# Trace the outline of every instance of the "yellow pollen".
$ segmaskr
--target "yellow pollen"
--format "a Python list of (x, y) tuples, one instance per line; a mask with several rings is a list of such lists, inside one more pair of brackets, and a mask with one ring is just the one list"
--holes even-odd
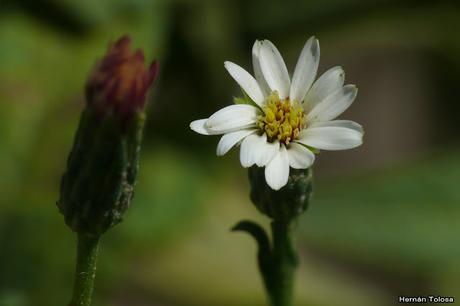
[(258, 125), (261, 130), (267, 134), (267, 137), (270, 142), (276, 140), (276, 139), (283, 143), (288, 144), (297, 137), (301, 130), (306, 125), (304, 113), (302, 106), (295, 102), (291, 106), (291, 102), (288, 98), (281, 100), (278, 93), (274, 90), (266, 99), (266, 103), (263, 110), (264, 114), (258, 117)]

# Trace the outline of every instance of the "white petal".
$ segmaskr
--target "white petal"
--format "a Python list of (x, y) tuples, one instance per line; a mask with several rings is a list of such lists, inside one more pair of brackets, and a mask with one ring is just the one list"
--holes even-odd
[(270, 91), (270, 89), (267, 83), (264, 78), (261, 70), (259, 57), (260, 53), (261, 42), (257, 40), (256, 40), (253, 46), (252, 50), (252, 54), (253, 68), (255, 77), (264, 96), (268, 95)]
[(242, 166), (246, 168), (250, 167), (255, 164), (254, 157), (253, 155), (255, 150), (252, 149), (257, 145), (258, 140), (259, 142), (258, 135), (249, 135), (248, 137), (244, 138), (241, 144), (240, 149), (240, 161)]
[(233, 132), (227, 133), (221, 137), (221, 138), (218, 144), (216, 153), (219, 157), (225, 154), (235, 145), (244, 138), (249, 135), (256, 132), (256, 129), (251, 129), (247, 130), (241, 130)]
[(311, 166), (315, 160), (315, 156), (309, 149), (302, 145), (294, 142), (295, 143), (290, 143), (288, 148), (287, 150), (289, 158), (289, 166), (295, 169), (305, 169)]
[(345, 75), (344, 71), (341, 67), (337, 66), (330, 69), (320, 76), (318, 80), (314, 83), (304, 99), (304, 109), (308, 112), (319, 103), (332, 94), (336, 92), (341, 89), (344, 83)]
[(271, 142), (267, 142), (265, 137), (264, 136), (264, 141), (259, 143), (259, 147), (257, 148), (256, 159), (255, 157), (255, 162), (257, 166), (262, 167), (268, 164), (279, 150), (280, 144), (278, 141)]
[(284, 145), (281, 145), (277, 153), (271, 161), (267, 165), (265, 168), (265, 178), (269, 186), (274, 190), (278, 190), (287, 184), (289, 176), (289, 159), (287, 151)]
[(319, 149), (330, 150), (342, 150), (354, 148), (362, 144), (363, 133), (354, 129), (347, 128), (343, 127), (329, 126), (323, 127), (312, 127), (302, 131), (301, 132), (297, 141), (308, 146)]
[(265, 79), (272, 91), (278, 91), (279, 95), (281, 99), (287, 98), (289, 94), (290, 84), (290, 80), (288, 72), (285, 64), (283, 59), (281, 55), (275, 46), (268, 40), (264, 40), (261, 47), (260, 52), (259, 59), (262, 72)]
[(227, 61), (223, 64), (229, 73), (247, 94), (256, 104), (261, 105), (264, 100), (264, 96), (256, 80), (253, 76), (249, 74), (246, 70), (239, 66), (231, 62)]
[(190, 128), (194, 131), (200, 134), (205, 135), (213, 135), (213, 133), (206, 128), (205, 124), (208, 119), (199, 119), (201, 120), (196, 120), (190, 123)]
[(352, 129), (358, 132), (363, 133), (363, 127), (359, 124), (353, 121), (349, 120), (332, 120), (334, 121), (315, 122), (310, 126), (313, 127), (324, 127), (328, 126), (333, 127), (342, 127)]
[(357, 88), (353, 85), (346, 85), (339, 90), (334, 93), (326, 98), (315, 106), (307, 115), (307, 121), (312, 122), (323, 121), (327, 121), (331, 120), (335, 118), (341, 114), (351, 105), (355, 98), (357, 94)]
[(314, 37), (311, 37), (306, 43), (299, 57), (294, 73), (290, 89), (290, 93), (289, 96), (291, 101), (303, 102), (304, 98), (311, 86), (316, 76), (317, 71), (319, 63), (320, 55), (320, 49), (318, 40)]
[(205, 125), (206, 128), (211, 132), (215, 134), (220, 132), (221, 134), (238, 130), (248, 128), (255, 125), (257, 121), (257, 115), (258, 109), (252, 105), (242, 104), (239, 104), (228, 106), (218, 111), (211, 116), (210, 116)]
[(241, 144), (240, 155), (240, 161), (243, 167), (249, 167), (256, 164), (260, 167), (265, 166), (273, 157), (277, 152), (279, 148), (279, 142), (276, 141), (272, 143), (267, 142), (266, 134), (259, 135), (253, 134), (248, 136), (243, 140)]

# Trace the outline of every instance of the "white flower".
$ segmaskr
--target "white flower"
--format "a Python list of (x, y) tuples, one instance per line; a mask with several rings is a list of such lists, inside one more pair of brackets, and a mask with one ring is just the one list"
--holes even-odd
[(314, 81), (317, 73), (320, 54), (319, 41), (312, 36), (306, 43), (300, 55), (291, 81), (284, 61), (276, 47), (268, 40), (255, 42), (252, 52), (253, 66), (255, 78), (241, 67), (231, 62), (225, 62), (225, 67), (247, 95), (247, 103), (228, 106), (216, 112), (208, 118), (194, 121), (190, 124), (191, 130), (204, 135), (222, 135), (217, 147), (217, 155), (224, 155), (236, 144), (241, 143), (240, 160), (243, 167), (250, 167), (254, 165), (265, 168), (265, 177), (268, 185), (275, 190), (282, 188), (288, 181), (290, 167), (297, 169), (306, 169), (313, 164), (315, 156), (312, 150), (341, 150), (354, 148), (362, 144), (363, 130), (359, 124), (349, 120), (333, 120), (349, 107), (357, 95), (357, 88), (353, 85), (344, 85), (344, 72), (341, 67), (334, 67), (325, 72), (318, 80)]

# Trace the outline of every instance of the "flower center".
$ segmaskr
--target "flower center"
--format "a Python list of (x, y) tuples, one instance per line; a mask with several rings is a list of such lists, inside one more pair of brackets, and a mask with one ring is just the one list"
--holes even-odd
[(258, 118), (258, 125), (261, 130), (267, 134), (267, 137), (270, 142), (276, 140), (276, 139), (283, 143), (287, 144), (298, 136), (301, 129), (305, 127), (306, 123), (303, 109), (301, 105), (297, 103), (292, 103), (288, 98), (281, 100), (278, 93), (274, 90), (266, 99), (266, 103), (263, 109), (264, 115), (260, 115)]

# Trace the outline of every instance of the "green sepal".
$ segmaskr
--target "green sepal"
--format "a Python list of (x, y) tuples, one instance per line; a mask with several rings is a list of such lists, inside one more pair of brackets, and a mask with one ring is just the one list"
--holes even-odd
[(93, 235), (100, 235), (121, 221), (123, 214), (129, 206), (133, 191), (138, 169), (138, 159), (145, 116), (143, 112), (134, 113), (128, 122), (110, 114), (103, 115), (96, 113), (88, 107), (81, 115), (80, 123), (67, 164), (67, 169), (63, 176), (61, 181), (60, 198), (57, 204), (61, 213), (64, 215), (66, 224), (73, 230), (79, 233)]
[(251, 105), (257, 108), (261, 109), (259, 105), (252, 100), (246, 93), (244, 90), (240, 90), (242, 91), (242, 97), (234, 97), (233, 100), (234, 104), (244, 104)]
[(276, 221), (289, 222), (303, 213), (308, 207), (310, 201), (312, 190), (312, 172), (311, 168), (305, 169), (290, 169), (290, 174), (287, 184), (279, 190), (275, 191), (266, 183), (264, 168), (254, 166), (248, 169), (248, 173), (251, 189), (250, 196), (253, 203), (259, 211)]
[(252, 102), (245, 99), (246, 98), (240, 97), (234, 97), (233, 100), (234, 104), (247, 104), (252, 105)]
[(307, 148), (313, 153), (316, 154), (320, 154), (321, 150), (320, 152), (320, 149), (315, 148), (308, 146), (304, 146)]

